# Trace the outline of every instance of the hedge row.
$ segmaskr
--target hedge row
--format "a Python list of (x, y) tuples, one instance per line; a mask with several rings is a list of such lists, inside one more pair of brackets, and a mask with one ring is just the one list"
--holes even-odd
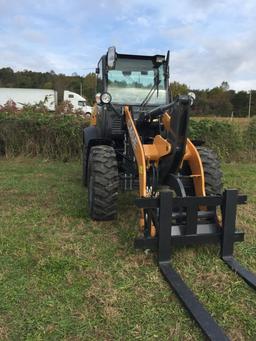
[(247, 131), (244, 131), (236, 125), (232, 124), (226, 122), (216, 121), (212, 119), (202, 119), (204, 120), (197, 121), (191, 120), (189, 129), (190, 131), (189, 136), (190, 134), (191, 139), (200, 140), (204, 141), (206, 145), (213, 149), (218, 154), (220, 158), (226, 161), (237, 160), (241, 159), (246, 154), (248, 154), (249, 150), (248, 145), (246, 142), (246, 135)]
[(24, 113), (14, 114), (0, 113), (0, 146), (1, 153), (7, 157), (11, 157), (19, 155), (33, 156), (40, 156), (51, 159), (73, 159), (80, 158), (82, 143), (82, 130), (86, 123), (84, 119), (79, 116), (73, 115), (61, 115), (33, 113)]
[[(0, 153), (7, 157), (11, 157), (19, 155), (36, 156), (40, 156), (51, 159), (77, 159), (81, 157), (82, 143), (82, 129), (89, 123), (79, 116), (71, 115), (64, 115), (32, 113), (1, 113), (0, 115)], [(215, 150), (221, 158), (227, 161), (243, 159), (255, 159), (256, 135), (256, 119), (252, 119), (247, 130), (243, 131), (233, 124), (207, 119), (198, 121), (191, 120), (189, 134), (192, 139), (205, 141), (205, 144)]]

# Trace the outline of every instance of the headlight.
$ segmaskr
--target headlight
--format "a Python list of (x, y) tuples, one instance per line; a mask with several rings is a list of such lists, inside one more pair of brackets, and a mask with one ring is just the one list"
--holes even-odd
[(194, 92), (189, 92), (188, 95), (190, 99), (190, 105), (194, 105), (193, 104), (196, 98), (196, 96)]
[(112, 98), (110, 94), (106, 92), (104, 93), (102, 93), (100, 98), (102, 103), (107, 104), (109, 104), (111, 102)]

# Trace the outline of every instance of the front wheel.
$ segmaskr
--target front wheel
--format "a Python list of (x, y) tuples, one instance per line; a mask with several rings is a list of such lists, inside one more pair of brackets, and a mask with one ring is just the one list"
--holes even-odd
[(101, 145), (99, 146), (95, 146), (90, 149), (88, 164), (87, 178), (88, 192), (88, 198), (89, 210), (91, 218), (97, 220), (111, 220), (116, 218), (117, 214), (117, 205), (118, 187), (119, 183), (117, 162), (114, 148), (106, 145)]
[(215, 152), (210, 149), (206, 147), (200, 147), (202, 146), (198, 147), (197, 148), (197, 149), (201, 158), (204, 170), (206, 195), (221, 195), (223, 190), (222, 178), (223, 174), (222, 174), (220, 161), (218, 157)]

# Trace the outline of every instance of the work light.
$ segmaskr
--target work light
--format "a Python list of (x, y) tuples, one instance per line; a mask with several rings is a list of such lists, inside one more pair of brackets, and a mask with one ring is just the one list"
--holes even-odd
[(111, 95), (107, 92), (103, 93), (102, 93), (100, 98), (102, 103), (107, 104), (109, 104), (110, 103), (112, 99)]

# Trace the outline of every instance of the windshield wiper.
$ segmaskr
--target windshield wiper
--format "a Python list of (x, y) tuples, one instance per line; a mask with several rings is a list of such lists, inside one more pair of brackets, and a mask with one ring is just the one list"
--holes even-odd
[(148, 102), (152, 97), (156, 89), (155, 90), (156, 86), (155, 83), (151, 88), (150, 90), (141, 104), (140, 105), (141, 110)]
[(156, 90), (157, 90), (157, 96), (158, 98), (159, 90), (159, 86), (160, 82), (159, 75), (159, 69), (157, 69), (157, 73), (155, 77), (154, 78), (154, 83), (150, 90), (143, 101), (140, 106), (140, 110), (142, 110), (148, 103), (152, 97)]

